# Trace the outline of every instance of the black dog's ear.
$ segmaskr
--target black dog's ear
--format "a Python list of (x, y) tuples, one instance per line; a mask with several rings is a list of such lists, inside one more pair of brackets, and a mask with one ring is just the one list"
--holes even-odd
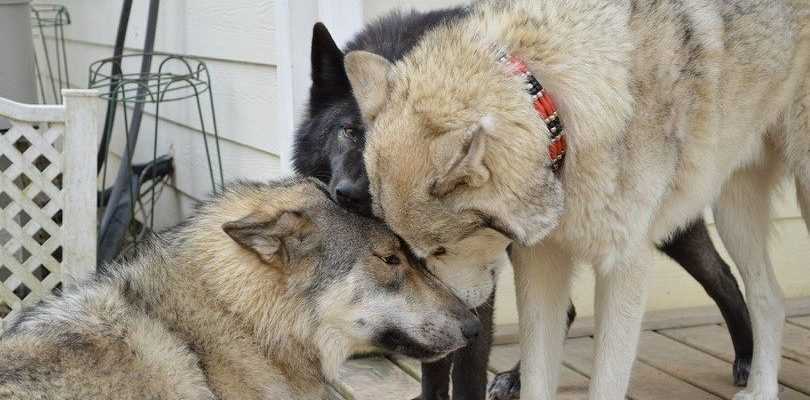
[(344, 54), (338, 47), (327, 28), (323, 23), (319, 22), (313, 26), (313, 32), (311, 50), (311, 74), (313, 86), (312, 85), (313, 92), (320, 96), (329, 96), (338, 95), (343, 96), (350, 93), (351, 87), (345, 71), (344, 62)]
[(299, 254), (312, 247), (314, 234), (316, 230), (314, 225), (308, 217), (301, 212), (295, 211), (285, 211), (274, 217), (262, 212), (255, 212), (239, 220), (225, 223), (221, 227), (227, 235), (244, 248), (253, 252), (266, 262), (271, 263), (275, 261), (281, 261), (285, 266), (290, 263), (295, 254)]

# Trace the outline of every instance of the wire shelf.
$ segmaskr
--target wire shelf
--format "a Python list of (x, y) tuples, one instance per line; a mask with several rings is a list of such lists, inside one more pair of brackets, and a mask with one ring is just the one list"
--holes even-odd
[[(114, 57), (106, 58), (92, 63), (89, 68), (89, 89), (101, 89), (101, 98), (127, 104), (138, 103), (163, 103), (187, 99), (201, 95), (210, 90), (210, 76), (207, 65), (201, 60), (193, 57), (162, 53), (132, 53)], [(150, 57), (151, 65), (158, 64), (157, 72), (144, 74), (137, 72), (126, 72), (128, 66), (132, 69), (137, 69), (145, 57)], [(119, 74), (113, 74), (116, 66), (123, 72)]]
[[(98, 157), (99, 190), (100, 220), (99, 261), (103, 263), (128, 252), (155, 229), (155, 212), (158, 198), (175, 170), (173, 157), (166, 155), (158, 156), (162, 123), (160, 118), (166, 103), (187, 100), (198, 125), (190, 127), (199, 131), (212, 190), (216, 192), (222, 188), (224, 181), (222, 162), (210, 74), (206, 64), (198, 58), (182, 55), (154, 52), (124, 54), (95, 61), (89, 67), (89, 88), (98, 90), (101, 98), (107, 99), (108, 107)], [(152, 131), (151, 154), (140, 152), (141, 157), (151, 155), (151, 160), (139, 163), (133, 162), (141, 128), (141, 119), (148, 108), (154, 121)], [(110, 149), (117, 112), (123, 117), (123, 148)], [(110, 153), (120, 160), (115, 177), (108, 176)]]
[(39, 90), (39, 103), (44, 104), (62, 104), (61, 89), (70, 88), (70, 82), (64, 31), (64, 26), (71, 24), (71, 18), (67, 8), (63, 5), (47, 4), (33, 4), (31, 8), (31, 23), (34, 36), (39, 38), (38, 46), (35, 39), (34, 68)]
[(32, 14), (32, 28), (42, 28), (59, 27), (71, 24), (71, 18), (67, 8), (65, 6), (56, 4), (32, 4), (31, 8)]

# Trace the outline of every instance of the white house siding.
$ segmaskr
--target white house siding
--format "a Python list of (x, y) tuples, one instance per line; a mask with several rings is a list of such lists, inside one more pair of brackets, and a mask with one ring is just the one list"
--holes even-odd
[(364, 3), (364, 15), (367, 20), (372, 20), (391, 11), (393, 9), (401, 9), (406, 10), (415, 9), (421, 11), (425, 11), (462, 5), (470, 3), (465, 0), (405, 0), (401, 1), (395, 0), (366, 0)]
[[(308, 88), (310, 31), (313, 21), (324, 20), (341, 44), (363, 24), (395, 8), (425, 10), (463, 4), (463, 0), (177, 0), (163, 0), (157, 33), (156, 50), (200, 56), (211, 69), (226, 178), (245, 177), (255, 179), (273, 178), (286, 173), (292, 127), (302, 111)], [(164, 227), (173, 224), (189, 213), (195, 200), (203, 198), (210, 189), (201, 137), (191, 102), (166, 105), (161, 112), (159, 154), (170, 152), (175, 158), (177, 172), (159, 205), (157, 221)], [(87, 80), (87, 67), (91, 61), (111, 55), (122, 0), (55, 0), (70, 9), (74, 23), (66, 29), (72, 86), (85, 87)], [(806, 263), (810, 256), (810, 244), (790, 189), (777, 205), (773, 223), (775, 234), (770, 248), (786, 296), (810, 295), (810, 278)], [(655, 274), (652, 280), (648, 309), (655, 310), (712, 304), (710, 300), (695, 281), (670, 260), (660, 255), (655, 262)], [(511, 270), (505, 271), (500, 280), (496, 319), (499, 324), (515, 323), (517, 319)], [(145, 30), (147, 0), (134, 1), (126, 47), (135, 51), (142, 47)], [(592, 314), (593, 278), (588, 268), (582, 268), (572, 296), (582, 316)], [(150, 154), (154, 117), (148, 113), (144, 118), (137, 160), (146, 160)], [(119, 119), (114, 148), (122, 149), (121, 123)]]
[[(279, 132), (279, 100), (275, 21), (277, 2), (266, 0), (170, 0), (162, 1), (158, 20), (155, 51), (188, 55), (202, 59), (210, 70), (226, 180), (235, 178), (268, 179), (282, 175), (280, 156), (287, 148), (289, 132)], [(195, 104), (189, 100), (162, 104), (160, 112), (158, 154), (171, 154), (175, 160), (176, 172), (168, 188), (163, 192), (156, 220), (160, 227), (170, 226), (178, 222), (190, 212), (195, 201), (206, 197), (211, 190), (202, 138)], [(65, 29), (71, 87), (86, 87), (88, 80), (88, 66), (93, 61), (112, 56), (113, 48), (122, 0), (60, 0), (55, 2), (67, 6), (73, 23)], [(126, 43), (127, 51), (136, 52), (142, 50), (146, 29), (148, 1), (138, 0), (133, 3)], [(150, 159), (155, 121), (153, 105), (147, 105), (135, 158), (136, 162)], [(123, 116), (120, 109), (111, 147), (117, 155), (124, 148), (123, 133)], [(207, 103), (203, 103), (208, 132), (212, 125)], [(139, 60), (132, 63), (132, 72), (139, 71)], [(111, 176), (115, 174), (115, 165), (111, 165)]]

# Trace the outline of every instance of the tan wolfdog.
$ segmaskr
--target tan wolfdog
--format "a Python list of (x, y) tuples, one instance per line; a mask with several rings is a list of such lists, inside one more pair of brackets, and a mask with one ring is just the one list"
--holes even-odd
[[(749, 385), (736, 399), (776, 400), (784, 309), (781, 291), (774, 277), (767, 251), (770, 194), (787, 175), (795, 175), (803, 215), (810, 218), (810, 95), (807, 3), (769, 0), (679, 0), (641, 1), (492, 0), (474, 3), (469, 16), (433, 29), (405, 58), (395, 64), (370, 53), (352, 52), (345, 61), (352, 86), (369, 129), (365, 153), (374, 211), (421, 256), (481, 232), (496, 230), (518, 243), (514, 256), (520, 318), (524, 376), (521, 397), (527, 400), (555, 398), (573, 265), (578, 262), (591, 263), (596, 273), (595, 363), (589, 398), (619, 400), (625, 396), (638, 341), (653, 245), (699, 216), (706, 206), (714, 204), (719, 232), (743, 276), (753, 323), (755, 348)], [(567, 153), (561, 166), (550, 158), (561, 154), (560, 140), (567, 140)]]
[(184, 225), (154, 240), (133, 260), (114, 266), (20, 314), (0, 339), (0, 399), (323, 399), (325, 382), (335, 378), (339, 366), (350, 354), (375, 350), (394, 351), (425, 360), (433, 360), (465, 345), (481, 326), (465, 305), (405, 252), (399, 239), (380, 223), (345, 212), (330, 200), (325, 187), (315, 181), (297, 179), (268, 184), (241, 183), (229, 186), (222, 195), (201, 206), (197, 214)]

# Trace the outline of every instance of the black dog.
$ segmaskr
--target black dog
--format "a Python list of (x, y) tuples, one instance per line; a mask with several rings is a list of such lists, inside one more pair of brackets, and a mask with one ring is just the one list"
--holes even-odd
[[(343, 52), (337, 47), (325, 26), (316, 23), (313, 31), (312, 52), (312, 83), (307, 114), (296, 132), (293, 156), (294, 167), (299, 173), (316, 177), (328, 183), (331, 196), (344, 207), (362, 214), (370, 214), (370, 200), (363, 160), (365, 129), (343, 65)], [(733, 374), (735, 384), (744, 385), (747, 379), (752, 353), (752, 335), (747, 307), (727, 264), (721, 259), (712, 244), (703, 220), (699, 220), (661, 246), (661, 250), (680, 264), (701, 284), (718, 305), (729, 327), (736, 353)], [(448, 399), (451, 369), (453, 382), (453, 399), (484, 399), (486, 395), (486, 372), (492, 336), (492, 297), (477, 310), (484, 329), (476, 342), (441, 361), (422, 365), (422, 400)], [(346, 51), (365, 50), (379, 54), (393, 61), (398, 60), (413, 47), (424, 33), (437, 25), (464, 15), (464, 8), (455, 8), (424, 13), (393, 13), (369, 25), (346, 46)], [(517, 398), (520, 386), (519, 363), (513, 370), (498, 375), (490, 388), (490, 397), (497, 400)], [(569, 326), (575, 315), (573, 305), (569, 312)]]

